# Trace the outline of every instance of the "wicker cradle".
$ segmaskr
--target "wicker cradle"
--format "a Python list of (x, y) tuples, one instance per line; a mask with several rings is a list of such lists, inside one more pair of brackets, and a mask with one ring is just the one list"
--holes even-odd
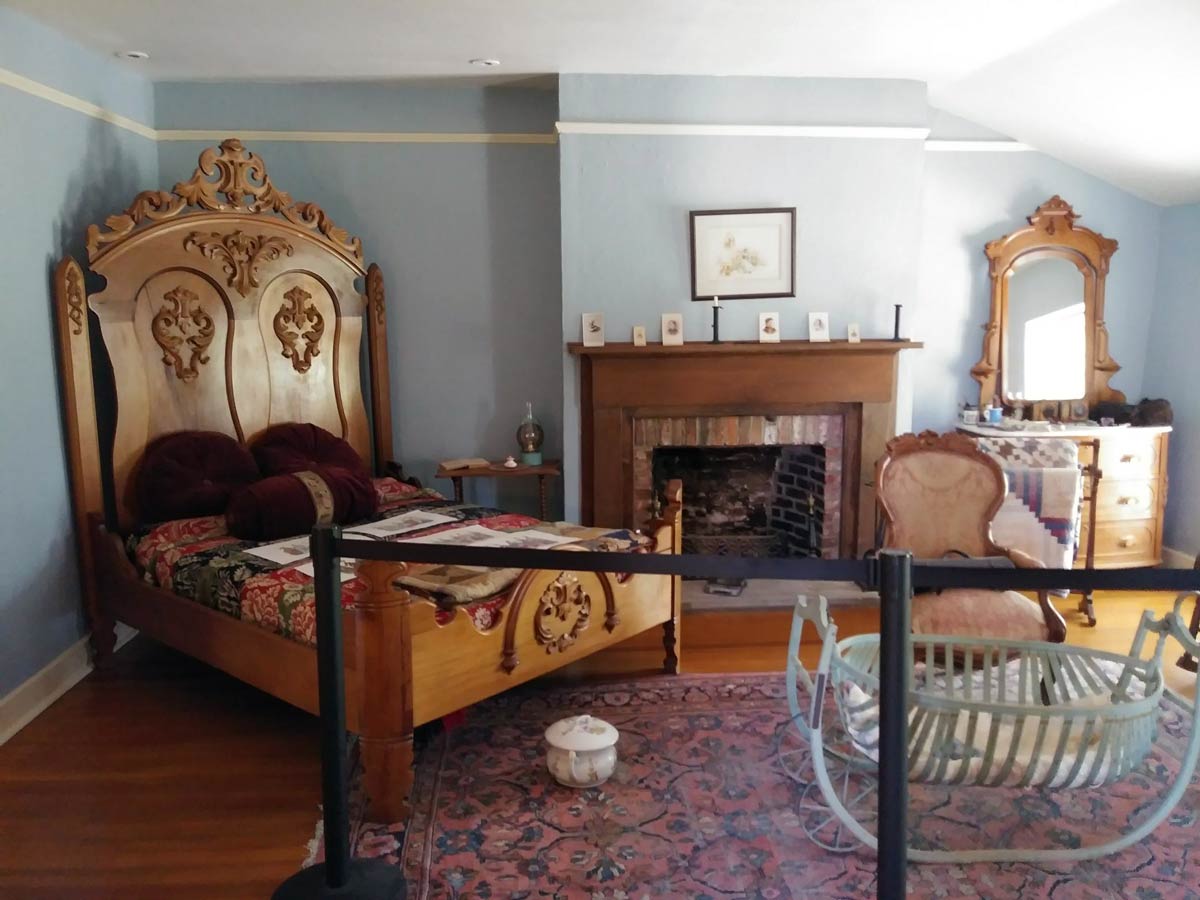
[[(1185, 628), (1179, 609), (1194, 593), (1178, 596), (1173, 611), (1160, 618), (1144, 613), (1127, 656), (1063, 644), (930, 635), (913, 637), (914, 664), (909, 692), (908, 772), (910, 781), (935, 784), (1012, 787), (1050, 790), (1100, 786), (1120, 779), (1138, 767), (1153, 747), (1164, 691), (1162, 660), (1166, 637), (1173, 636), (1192, 652), (1200, 649)], [(823, 596), (814, 602), (800, 596), (795, 609), (789, 648), (788, 693), (793, 722), (806, 745), (815, 780), (809, 782), (786, 757), (784, 769), (807, 784), (802, 808), (824, 807), (829, 813), (819, 826), (805, 829), (818, 844), (836, 852), (854, 848), (844, 833), (873, 848), (877, 840), (853, 812), (873, 790), (878, 747), (880, 635), (865, 634), (838, 641)], [(1071, 849), (985, 849), (965, 851), (910, 849), (910, 858), (917, 861), (1058, 861), (1094, 858), (1136, 843), (1156, 827), (1177, 803), (1191, 779), (1200, 748), (1195, 716), (1178, 780), (1138, 827), (1106, 843)], [(811, 623), (823, 641), (815, 676), (807, 671), (798, 658), (802, 632)], [(828, 692), (833, 692), (838, 714), (832, 733), (821, 720)], [(1150, 635), (1156, 636), (1152, 654), (1142, 659)]]

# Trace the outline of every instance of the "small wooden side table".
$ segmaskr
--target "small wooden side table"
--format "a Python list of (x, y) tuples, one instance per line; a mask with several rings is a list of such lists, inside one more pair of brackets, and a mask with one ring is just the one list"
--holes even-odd
[(453, 485), (455, 502), (463, 503), (463, 479), (471, 477), (485, 477), (500, 478), (536, 476), (538, 480), (540, 518), (545, 521), (548, 517), (546, 479), (561, 476), (560, 460), (545, 460), (541, 465), (530, 465), (520, 464), (511, 468), (505, 467), (502, 462), (493, 462), (486, 466), (446, 470), (440, 465), (434, 477), (451, 479)]

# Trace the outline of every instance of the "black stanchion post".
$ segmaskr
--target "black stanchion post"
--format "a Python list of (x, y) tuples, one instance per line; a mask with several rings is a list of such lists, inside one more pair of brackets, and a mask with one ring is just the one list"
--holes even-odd
[(341, 531), (337, 526), (321, 525), (314, 529), (309, 543), (314, 569), (317, 639), (318, 685), (321, 725), (322, 796), (325, 850), (325, 861), (295, 874), (276, 889), (272, 900), (404, 900), (406, 890), (401, 870), (380, 860), (351, 860), (349, 844), (349, 815), (347, 801), (346, 739), (340, 561), (337, 546)]
[(910, 634), (910, 607), (912, 595), (912, 556), (909, 552), (886, 550), (879, 553), (880, 601), (880, 707), (877, 896), (880, 900), (896, 900), (905, 896), (907, 860), (908, 750), (908, 683), (912, 664)]

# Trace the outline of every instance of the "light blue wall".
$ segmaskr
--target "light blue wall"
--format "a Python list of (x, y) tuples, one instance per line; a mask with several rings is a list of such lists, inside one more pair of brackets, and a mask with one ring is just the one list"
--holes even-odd
[(952, 428), (957, 408), (965, 401), (978, 402), (979, 388), (968, 372), (981, 356), (983, 326), (989, 315), (990, 287), (984, 243), (1025, 225), (1027, 216), (1056, 192), (1074, 206), (1082, 224), (1120, 242), (1107, 279), (1105, 312), (1111, 339), (1111, 355), (1123, 367), (1110, 383), (1136, 400), (1140, 395), (1155, 288), (1161, 208), (1037, 152), (929, 152), (925, 162), (918, 265), (918, 301), (911, 321), (913, 334), (926, 342), (925, 348), (912, 355), (914, 428)]
[[(728, 302), (721, 330), (726, 338), (753, 339), (760, 310), (780, 310), (785, 337), (805, 337), (807, 312), (829, 310), (835, 335), (857, 320), (866, 336), (891, 334), (892, 302), (904, 303), (903, 332), (926, 345), (901, 357), (898, 427), (952, 428), (959, 403), (979, 397), (968, 371), (978, 358), (990, 300), (984, 242), (1023, 225), (1036, 206), (1058, 192), (1076, 207), (1086, 225), (1120, 241), (1107, 286), (1112, 355), (1124, 367), (1112, 384), (1140, 397), (1158, 255), (1160, 208), (1037, 152), (929, 152), (920, 141), (839, 139), (567, 134), (561, 138), (563, 293), (563, 338), (579, 341), (581, 313), (604, 312), (609, 340), (626, 341), (632, 324), (646, 324), (650, 341), (658, 338), (660, 313), (682, 311), (688, 340), (707, 340), (711, 311), (689, 302), (687, 214), (690, 209), (797, 205), (797, 299)], [(926, 106), (923, 85), (903, 81), (654, 77), (573, 75), (560, 77), (560, 120), (579, 122), (778, 124), (928, 125), (938, 139), (1003, 140), (1004, 136)], [(578, 370), (573, 358), (564, 358), (564, 419), (567, 513), (576, 514), (579, 485)]]
[(879, 125), (923, 128), (927, 123), (926, 84), (912, 80), (608, 75), (565, 74), (559, 77), (559, 117), (564, 121), (591, 122), (780, 125)]
[[(562, 394), (557, 154), (554, 145), (288, 142), (247, 142), (265, 161), (274, 183), (295, 198), (316, 201), (341, 226), (362, 237), (367, 259), (381, 264), (387, 284), (395, 456), (427, 483), (448, 491), (449, 484), (431, 479), (438, 460), (455, 456), (500, 456), (517, 451), (514, 434), (529, 399), (547, 431), (546, 455), (560, 455)], [(158, 84), (156, 98), (159, 128), (215, 129), (232, 136), (250, 129), (421, 132), (552, 132), (557, 103), (553, 91), (519, 89), (413, 88), (383, 85)], [(469, 499), (535, 512), (535, 486), (522, 480), (498, 482), (469, 481)], [(206, 142), (160, 142), (159, 161), (164, 184), (188, 176)]]
[[(779, 206), (797, 206), (797, 298), (728, 301), (721, 318), (724, 339), (755, 339), (759, 312), (779, 311), (784, 339), (807, 337), (807, 312), (829, 311), (834, 335), (844, 335), (848, 322), (860, 322), (864, 337), (891, 336), (894, 302), (910, 306), (915, 298), (922, 173), (925, 156), (920, 140), (892, 140), (567, 134), (560, 139), (563, 276), (563, 338), (579, 341), (582, 312), (604, 313), (608, 340), (627, 341), (634, 324), (645, 324), (649, 341), (659, 341), (661, 313), (683, 312), (687, 341), (709, 339), (710, 307), (690, 301), (688, 212), (697, 209)], [(560, 119), (565, 121), (688, 122), (827, 124), (832, 116), (840, 124), (924, 125), (926, 110), (923, 86), (908, 82), (586, 76), (560, 78)], [(573, 357), (564, 362), (566, 377), (563, 420), (567, 515), (577, 515), (580, 473), (578, 371)], [(908, 421), (907, 397), (902, 397), (900, 418)]]
[[(50, 276), (59, 258), (67, 251), (84, 261), (82, 241), (85, 227), (126, 206), (138, 190), (157, 185), (157, 159), (153, 141), (12, 88), (0, 86), (0, 192), (7, 199), (0, 227), (0, 256), (7, 327), (0, 329), (0, 523), (0, 697), (7, 693), (66, 649), (84, 633), (66, 467), (56, 365)], [(150, 124), (152, 97), (149, 83), (14, 12), (0, 8), (0, 67)]]
[(1165, 397), (1173, 403), (1175, 429), (1170, 439), (1170, 499), (1166, 509), (1165, 544), (1193, 556), (1200, 551), (1200, 523), (1196, 516), (1197, 501), (1200, 497), (1200, 394), (1197, 390), (1197, 360), (1200, 329), (1200, 204), (1164, 209), (1159, 250), (1157, 287), (1147, 343), (1144, 392), (1149, 397)]

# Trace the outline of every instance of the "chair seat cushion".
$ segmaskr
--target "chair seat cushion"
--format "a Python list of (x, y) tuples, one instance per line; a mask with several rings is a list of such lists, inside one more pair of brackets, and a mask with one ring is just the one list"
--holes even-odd
[(1015, 591), (1001, 591), (973, 588), (946, 589), (938, 593), (925, 593), (914, 596), (912, 604), (911, 625), (913, 634), (936, 634), (1021, 640), (1048, 641), (1049, 631), (1041, 607), (1034, 601)]

